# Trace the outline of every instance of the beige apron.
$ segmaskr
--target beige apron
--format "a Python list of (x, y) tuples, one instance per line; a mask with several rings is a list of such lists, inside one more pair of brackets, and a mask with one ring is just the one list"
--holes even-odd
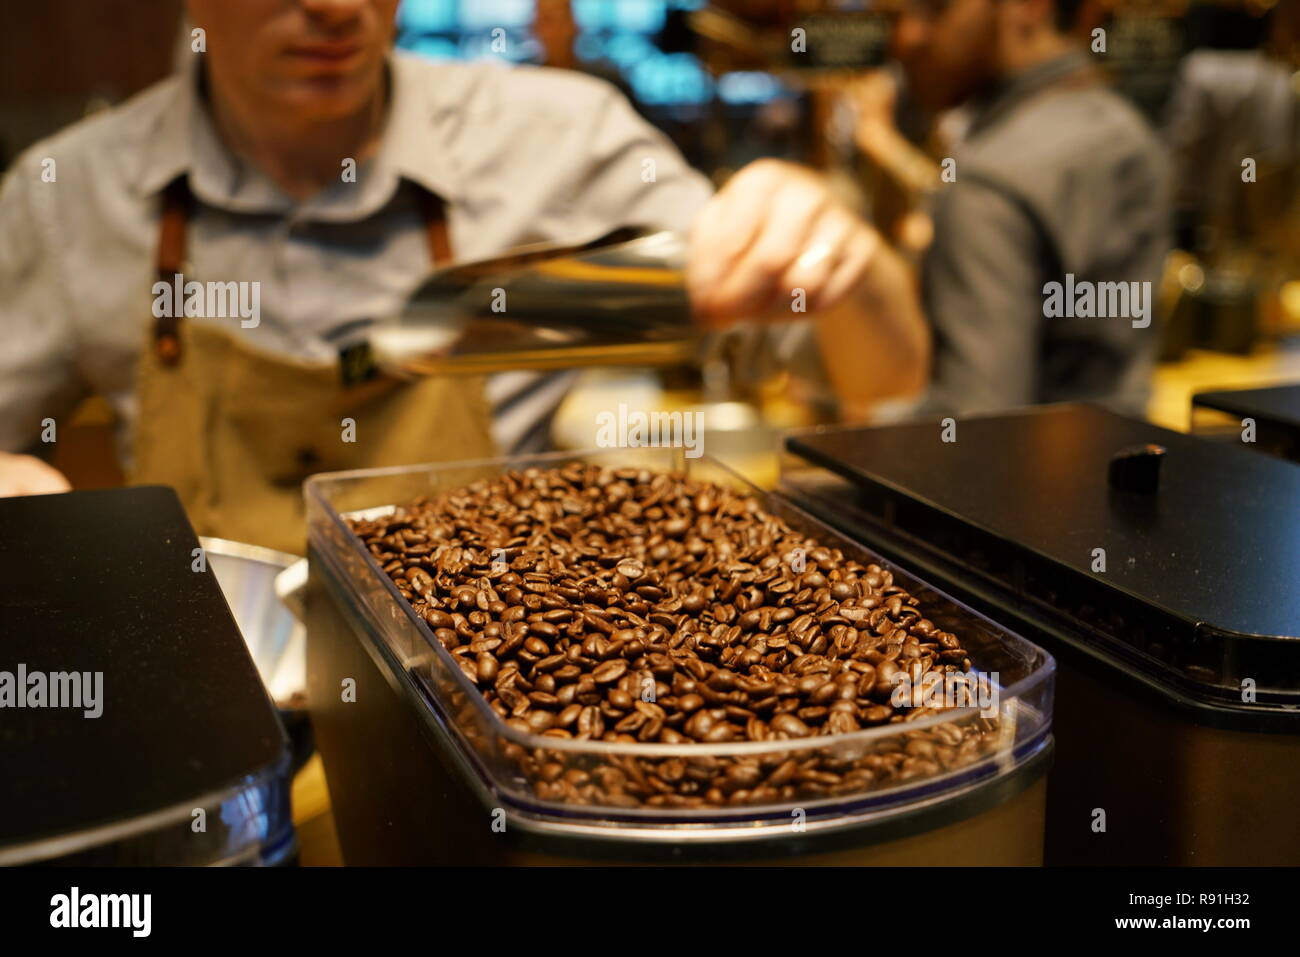
[[(489, 431), (490, 415), (482, 378), (434, 378), (403, 382), (381, 375), (356, 385), (345, 384), (339, 362), (306, 362), (278, 357), (241, 341), (237, 318), (231, 330), (166, 317), (155, 320), (136, 374), (137, 417), (131, 482), (174, 486), (197, 532), (303, 555), (306, 543), (302, 481), (317, 472), (489, 457), (495, 453)], [(193, 200), (183, 176), (164, 192), (157, 262), (161, 282), (185, 270), (186, 227)], [(451, 253), (442, 201), (422, 192), (432, 260), (437, 265), (450, 261)], [(355, 442), (344, 441), (344, 419), (353, 419)], [(184, 313), (180, 303), (171, 311)]]

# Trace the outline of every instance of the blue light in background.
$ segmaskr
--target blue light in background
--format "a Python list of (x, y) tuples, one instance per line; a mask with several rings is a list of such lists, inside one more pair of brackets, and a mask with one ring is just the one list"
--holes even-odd
[(660, 0), (574, 0), (572, 7), (574, 18), (579, 27), (584, 30), (611, 30), (646, 33), (655, 33), (663, 27), (668, 4)]
[(432, 59), (459, 59), (461, 55), (460, 47), (456, 42), (448, 38), (432, 36), (415, 37), (402, 44), (403, 48)]
[(490, 61), (528, 63), (536, 54), (536, 44), (530, 39), (521, 39), (518, 34), (510, 33), (504, 53), (497, 53), (492, 48), (493, 38), (490, 33), (465, 34), (459, 39), (457, 58), (469, 61)]
[(622, 34), (612, 36), (606, 39), (603, 45), (603, 56), (626, 70), (645, 60), (656, 58), (662, 55), (648, 38), (637, 35)]
[(398, 20), (399, 28), (420, 31), (439, 32), (456, 30), (460, 25), (458, 0), (403, 0), (399, 9)]
[(738, 71), (725, 74), (719, 77), (716, 84), (719, 98), (730, 104), (759, 104), (783, 95), (786, 91), (781, 81), (771, 74), (754, 71)]
[[(696, 57), (688, 53), (663, 53), (654, 44), (655, 37), (664, 26), (668, 11), (700, 9), (706, 0), (573, 0), (574, 18), (580, 29), (574, 50), (583, 61), (610, 61), (626, 78), (638, 100), (648, 105), (675, 106), (707, 103), (714, 94), (714, 81)], [(403, 0), (399, 13), (399, 46), (438, 59), (528, 61), (541, 53), (529, 30), (535, 13), (534, 0)], [(717, 81), (717, 94), (728, 104), (763, 103), (785, 92), (780, 82), (766, 73), (730, 73)], [(500, 26), (510, 35), (506, 54), (498, 55), (491, 50), (492, 31)]]
[(696, 58), (689, 54), (680, 53), (676, 54), (663, 54), (642, 60), (631, 67), (627, 75), (638, 97), (647, 104), (698, 104), (708, 102), (712, 94), (712, 83), (710, 77)]
[(535, 9), (533, 0), (468, 0), (460, 4), (459, 27), (468, 32), (484, 31), (489, 32), (496, 27), (513, 28), (524, 27), (532, 23)]

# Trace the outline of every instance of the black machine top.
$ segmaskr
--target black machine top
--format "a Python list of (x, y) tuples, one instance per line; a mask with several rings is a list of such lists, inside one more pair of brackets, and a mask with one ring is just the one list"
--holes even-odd
[(1214, 685), (1223, 699), (1240, 698), (1242, 678), (1254, 679), (1260, 698), (1291, 702), (1300, 691), (1300, 468), (1283, 461), (1132, 420), (1089, 405), (1060, 405), (999, 415), (957, 420), (947, 442), (939, 420), (868, 429), (832, 429), (788, 437), (788, 451), (845, 479), (855, 494), (854, 507), (885, 532), (953, 559), (969, 574), (994, 582), (1018, 598), (1069, 618), (1088, 632), (1193, 684)]
[(1288, 427), (1300, 431), (1300, 383), (1266, 388), (1202, 392), (1194, 395), (1193, 405), (1218, 410), (1239, 417), (1247, 417)]
[[(0, 789), (0, 847), (120, 822), (168, 809), (227, 788), (283, 760), (287, 740), (212, 571), (192, 571), (197, 540), (173, 491), (160, 486), (0, 499), (0, 763), (5, 779)], [(81, 706), (52, 707), (56, 683), (59, 703), (75, 702), (72, 683), (52, 673), (81, 675)], [(45, 707), (34, 707), (38, 686), (45, 685)], [(26, 694), (19, 708), (11, 695)], [(26, 688), (17, 685), (21, 673), (27, 675)]]

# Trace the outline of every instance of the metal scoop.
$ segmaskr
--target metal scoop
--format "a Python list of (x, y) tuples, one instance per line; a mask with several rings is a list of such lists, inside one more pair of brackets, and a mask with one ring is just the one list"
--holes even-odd
[(371, 327), (368, 340), (375, 364), (389, 373), (405, 377), (487, 373), (519, 369), (549, 370), (597, 365), (669, 365), (696, 359), (698, 334), (692, 320), (683, 280), (685, 242), (677, 233), (621, 229), (581, 245), (542, 244), (520, 248), (500, 257), (455, 265), (433, 273), (413, 295), (400, 315)]

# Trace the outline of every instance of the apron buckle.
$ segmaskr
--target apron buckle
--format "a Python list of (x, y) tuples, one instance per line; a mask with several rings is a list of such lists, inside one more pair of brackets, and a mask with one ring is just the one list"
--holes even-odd
[(374, 379), (379, 371), (369, 341), (363, 340), (338, 349), (339, 368), (342, 386), (351, 387)]
[(159, 361), (165, 366), (174, 366), (179, 362), (182, 350), (179, 332), (179, 325), (175, 319), (164, 317), (158, 320), (155, 327), (154, 340), (155, 353)]
[(162, 364), (168, 366), (174, 366), (179, 362), (182, 350), (180, 336), (179, 319), (173, 316), (161, 316), (156, 319), (154, 326), (154, 347), (155, 355)]

